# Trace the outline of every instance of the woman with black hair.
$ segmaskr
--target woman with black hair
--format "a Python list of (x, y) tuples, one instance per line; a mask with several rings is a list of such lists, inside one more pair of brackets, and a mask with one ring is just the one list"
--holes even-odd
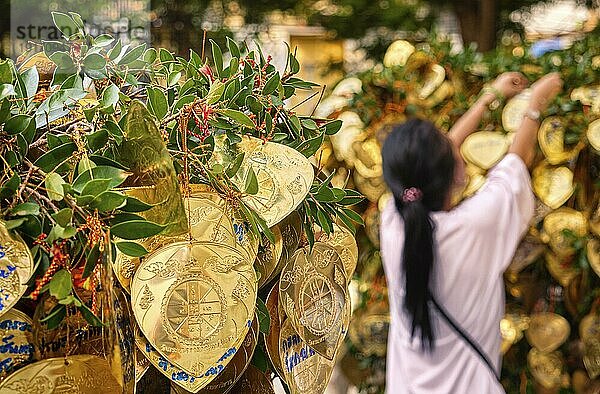
[(500, 95), (509, 98), (523, 90), (528, 82), (519, 72), (501, 74), (445, 136), (428, 121), (414, 119), (395, 127), (386, 140), (382, 149), (384, 178), (394, 197), (381, 214), (381, 250), (389, 290), (391, 321), (388, 343), (387, 372), (387, 394), (457, 393), (504, 393), (499, 378), (501, 364), (499, 323), (504, 314), (504, 292), (503, 275), (533, 215), (534, 200), (527, 168), (534, 156), (540, 115), (561, 89), (562, 82), (558, 74), (550, 74), (533, 83), (530, 103), (507, 155), (488, 173), (487, 182), (478, 193), (453, 208), (450, 203), (452, 192), (464, 183), (464, 164), (458, 150), (466, 137), (476, 130), (488, 105)]

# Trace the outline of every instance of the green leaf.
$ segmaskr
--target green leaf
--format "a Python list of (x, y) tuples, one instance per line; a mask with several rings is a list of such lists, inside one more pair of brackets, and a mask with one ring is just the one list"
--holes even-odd
[(59, 304), (52, 309), (50, 313), (41, 319), (40, 320), (41, 323), (45, 323), (47, 329), (52, 330), (58, 327), (63, 320), (66, 316), (66, 306)]
[(89, 160), (91, 159), (86, 155), (82, 157), (78, 163), (77, 168), (77, 174), (79, 175), (85, 171), (89, 171), (93, 168), (97, 166), (96, 165), (93, 161)]
[(142, 44), (137, 46), (132, 49), (124, 54), (122, 58), (116, 63), (119, 65), (128, 65), (139, 59), (144, 53), (146, 49), (146, 44), (144, 43)]
[(170, 62), (174, 60), (174, 58), (173, 54), (164, 48), (160, 48), (159, 51), (159, 57), (161, 62), (166, 63)]
[(233, 178), (235, 175), (239, 170), (243, 162), (243, 160), (245, 156), (246, 155), (242, 152), (236, 156), (235, 160), (229, 164), (225, 172), (225, 173), (229, 178)]
[(311, 139), (305, 141), (300, 144), (296, 149), (301, 153), (307, 158), (311, 156), (320, 148), (323, 143), (325, 133), (323, 133), (318, 136)]
[(264, 95), (268, 95), (272, 93), (276, 90), (279, 85), (280, 81), (280, 76), (278, 72), (275, 72), (267, 81), (263, 88), (262, 94)]
[(89, 195), (95, 197), (104, 192), (110, 189), (111, 179), (94, 179), (87, 182), (84, 186), (80, 194), (83, 196)]
[(110, 179), (110, 189), (118, 186), (131, 174), (123, 170), (114, 167), (101, 165), (93, 168), (89, 171), (86, 171), (80, 174), (75, 180), (73, 184), (73, 189), (80, 194), (87, 182), (93, 179)]
[(70, 17), (74, 20), (73, 21), (78, 28), (82, 30), (84, 29), (84, 24), (83, 20), (79, 14), (74, 12), (69, 12)]
[(0, 84), (13, 84), (12, 63), (13, 65), (12, 60), (8, 59), (7, 59), (0, 61)]
[(123, 194), (118, 192), (110, 191), (105, 191), (97, 196), (91, 201), (89, 205), (91, 209), (96, 209), (100, 212), (105, 212), (112, 211), (124, 205), (127, 197)]
[(219, 75), (220, 77), (223, 71), (223, 59), (222, 52), (219, 46), (215, 41), (211, 39), (210, 41), (212, 49), (213, 61), (214, 61), (218, 77)]
[(264, 351), (261, 346), (257, 346), (252, 357), (251, 364), (258, 368), (260, 370), (265, 374), (268, 369), (268, 365), (267, 356), (266, 356)]
[(103, 326), (103, 324), (101, 320), (95, 315), (93, 313), (80, 299), (81, 304), (78, 308), (78, 309), (84, 317), (87, 322), (92, 326), (99, 327)]
[(119, 99), (119, 89), (116, 85), (112, 84), (103, 90), (102, 96), (99, 102), (102, 108), (112, 107), (118, 103)]
[(14, 116), (7, 120), (4, 126), (4, 131), (11, 135), (13, 135), (24, 132), (26, 130), (30, 127), (33, 119), (30, 115), (19, 114)]
[(4, 222), (4, 224), (7, 230), (12, 230), (19, 227), (25, 222), (27, 221), (27, 218), (20, 218), (18, 219), (8, 220)]
[(208, 93), (206, 97), (206, 101), (208, 105), (211, 105), (217, 103), (223, 94), (225, 87), (225, 85), (221, 82), (217, 80), (211, 85)]
[(40, 208), (38, 204), (31, 202), (26, 202), (18, 205), (11, 209), (10, 212), (13, 215), (18, 216), (22, 216), (31, 215), (36, 216), (40, 214)]
[(48, 173), (52, 171), (60, 164), (66, 161), (77, 149), (76, 143), (70, 142), (52, 149), (44, 154), (36, 160), (35, 165), (41, 168), (44, 172)]
[(55, 63), (57, 67), (57, 71), (65, 73), (71, 72), (75, 71), (75, 65), (72, 59), (68, 53), (60, 51), (56, 51), (56, 52), (52, 54), (49, 58)]
[(148, 101), (148, 109), (158, 120), (162, 120), (168, 112), (168, 102), (166, 96), (161, 89), (154, 87), (147, 87)]
[(155, 62), (158, 56), (158, 54), (157, 50), (153, 48), (148, 48), (144, 54), (144, 55), (143, 59), (146, 63), (151, 64)]
[(328, 234), (330, 234), (332, 230), (332, 224), (330, 219), (322, 210), (318, 210), (317, 213), (317, 219), (320, 227)]
[(241, 54), (238, 45), (229, 37), (227, 37), (227, 46), (232, 57), (234, 57), (239, 59), (241, 56)]
[(101, 257), (99, 248), (99, 244), (96, 244), (90, 251), (87, 256), (86, 262), (82, 276), (84, 279), (90, 276), (99, 261)]
[(24, 92), (27, 97), (31, 97), (36, 94), (39, 82), (39, 76), (38, 71), (36, 66), (34, 66), (23, 73), (21, 75), (22, 80), (26, 91)]
[(289, 58), (289, 62), (290, 70), (291, 74), (296, 74), (298, 73), (300, 69), (300, 65), (297, 59), (294, 55), (290, 53)]
[(89, 53), (83, 60), (83, 67), (90, 70), (101, 70), (105, 68), (106, 66), (106, 60), (102, 55), (95, 53)]
[(109, 45), (113, 43), (114, 39), (111, 35), (107, 34), (103, 34), (94, 38), (94, 45), (100, 47), (104, 47)]
[(347, 208), (342, 208), (342, 212), (350, 218), (350, 219), (359, 224), (362, 225), (364, 224), (362, 217), (358, 213), (351, 209)]
[(128, 212), (141, 212), (146, 211), (152, 208), (155, 205), (148, 204), (134, 197), (132, 197), (128, 196), (126, 202), (124, 206), (120, 208), (121, 211)]
[(66, 227), (71, 223), (72, 217), (73, 212), (71, 208), (63, 208), (58, 212), (54, 213), (51, 215), (54, 220), (62, 227)]
[(258, 318), (259, 326), (259, 331), (265, 334), (269, 334), (270, 328), (270, 317), (269, 312), (265, 304), (261, 298), (257, 298), (256, 303), (256, 314)]
[(149, 253), (145, 248), (146, 247), (134, 242), (123, 241), (119, 242), (115, 242), (116, 247), (124, 254), (133, 257), (141, 257)]
[(66, 14), (58, 12), (52, 12), (52, 18), (55, 25), (61, 32), (65, 36), (68, 38), (74, 34), (78, 33), (79, 30), (75, 22), (72, 17)]
[(167, 86), (170, 87), (176, 85), (181, 78), (182, 74), (181, 72), (173, 72), (169, 74), (167, 81)]
[(115, 44), (111, 50), (108, 53), (109, 58), (113, 61), (115, 61), (119, 56), (122, 51), (122, 45), (121, 40), (117, 40)]
[(64, 194), (63, 185), (66, 183), (62, 177), (58, 173), (52, 172), (46, 175), (45, 182), (45, 186), (47, 190), (47, 194), (50, 200), (56, 201), (60, 201), (64, 198)]
[(247, 115), (240, 111), (229, 109), (225, 109), (219, 112), (221, 113), (234, 121), (239, 124), (245, 127), (253, 129), (256, 127), (253, 121)]
[(14, 172), (7, 182), (3, 184), (0, 188), (0, 198), (8, 198), (13, 196), (16, 192), (21, 183), (21, 180), (18, 174)]
[(133, 220), (116, 224), (111, 227), (111, 233), (120, 238), (127, 240), (134, 240), (148, 237), (161, 233), (168, 225), (162, 225), (144, 220)]
[(325, 130), (324, 130), (326, 135), (333, 135), (335, 134), (341, 129), (342, 125), (342, 121), (340, 120), (336, 120), (329, 122), (324, 125)]
[(254, 195), (258, 193), (258, 181), (255, 173), (252, 167), (249, 167), (246, 175), (245, 188), (245, 192), (249, 194)]
[(53, 276), (49, 283), (49, 290), (51, 295), (60, 300), (70, 294), (72, 289), (72, 280), (70, 272), (65, 269), (62, 269), (57, 272)]

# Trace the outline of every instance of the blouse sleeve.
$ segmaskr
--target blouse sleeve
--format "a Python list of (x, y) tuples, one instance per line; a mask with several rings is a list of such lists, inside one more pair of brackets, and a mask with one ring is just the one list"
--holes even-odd
[(466, 218), (473, 228), (484, 247), (489, 247), (495, 265), (503, 272), (510, 263), (518, 245), (528, 227), (534, 213), (534, 197), (531, 187), (531, 179), (526, 166), (520, 157), (513, 153), (509, 153), (493, 168), (488, 173), (487, 182), (479, 192), (459, 206)]

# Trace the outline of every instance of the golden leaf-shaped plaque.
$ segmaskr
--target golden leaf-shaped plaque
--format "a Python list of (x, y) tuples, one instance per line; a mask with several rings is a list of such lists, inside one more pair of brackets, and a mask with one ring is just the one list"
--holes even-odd
[(19, 235), (9, 232), (2, 221), (0, 221), (0, 317), (13, 307), (27, 289), (27, 283), (33, 273), (34, 263), (33, 258), (27, 245)]
[(356, 94), (360, 93), (362, 90), (362, 82), (359, 78), (355, 77), (347, 77), (338, 82), (332, 92), (332, 95), (345, 97), (352, 98)]
[(275, 284), (270, 291), (265, 304), (269, 313), (270, 321), (270, 329), (268, 334), (264, 334), (264, 341), (267, 354), (273, 365), (277, 374), (283, 379), (284, 378), (283, 369), (281, 363), (279, 351), (279, 337), (281, 326), (281, 321), (279, 315), (279, 288), (278, 284)]
[(302, 219), (297, 211), (294, 211), (281, 221), (278, 225), (281, 231), (282, 239), (282, 253), (277, 266), (275, 270), (267, 281), (268, 282), (278, 275), (298, 248), (298, 247), (302, 233)]
[(358, 246), (354, 235), (346, 228), (333, 223), (333, 232), (328, 235), (325, 232), (321, 231), (316, 238), (320, 242), (324, 243), (333, 247), (337, 252), (341, 259), (344, 266), (347, 282), (349, 283), (355, 271), (358, 260)]
[(561, 354), (558, 352), (553, 352), (547, 353), (539, 351), (538, 349), (532, 348), (528, 354), (527, 360), (529, 368), (536, 381), (541, 384), (545, 388), (549, 389), (561, 386), (560, 385), (562, 380), (563, 368), (563, 363)]
[(427, 98), (443, 84), (446, 75), (444, 67), (438, 64), (433, 64), (425, 76), (425, 80), (422, 86), (418, 92), (418, 98), (422, 100)]
[(485, 170), (489, 169), (501, 160), (508, 150), (510, 144), (507, 138), (504, 134), (496, 132), (480, 131), (469, 135), (465, 140), (460, 149), (462, 155), (466, 161), (480, 168)]
[(592, 111), (597, 112), (600, 107), (600, 86), (596, 85), (597, 86), (584, 86), (573, 89), (570, 96), (571, 100), (576, 101), (580, 101), (584, 105), (592, 107)]
[[(551, 249), (559, 256), (564, 256), (572, 254), (575, 250), (573, 246), (574, 240), (571, 235), (578, 237), (583, 237), (587, 232), (587, 220), (583, 213), (574, 210), (570, 208), (563, 207), (546, 215), (543, 224), (543, 230), (547, 238), (548, 243)], [(565, 234), (566, 230), (570, 234)]]
[(545, 118), (540, 127), (538, 133), (538, 140), (540, 148), (544, 154), (549, 164), (554, 165), (560, 164), (566, 162), (575, 158), (584, 145), (580, 144), (568, 151), (566, 151), (564, 142), (565, 128), (563, 119), (556, 116)]
[(415, 50), (415, 48), (412, 44), (405, 40), (396, 40), (388, 47), (384, 56), (383, 63), (385, 67), (389, 67), (404, 66), (410, 56)]
[(53, 394), (58, 393), (91, 394), (121, 393), (123, 389), (116, 381), (106, 360), (96, 356), (88, 355), (74, 355), (72, 356), (46, 359), (29, 365), (15, 372), (0, 384), (0, 392), (7, 394)]
[(585, 341), (585, 340), (597, 337), (600, 335), (600, 315), (596, 313), (590, 313), (582, 318), (579, 327), (579, 335), (581, 339)]
[(349, 111), (344, 111), (336, 119), (343, 121), (342, 128), (335, 134), (329, 136), (333, 149), (334, 154), (337, 160), (346, 162), (349, 166), (353, 167), (356, 160), (356, 155), (353, 148), (353, 143), (358, 140), (363, 132), (364, 124), (357, 113)]
[(554, 313), (545, 312), (535, 314), (530, 317), (529, 327), (526, 332), (527, 341), (540, 352), (545, 353), (552, 352), (557, 349), (568, 339), (570, 332), (570, 327), (568, 321), (563, 317)]
[(527, 110), (531, 96), (531, 89), (526, 89), (519, 94), (509, 100), (504, 107), (502, 114), (502, 124), (505, 131), (510, 132), (516, 132), (520, 126), (524, 115)]
[(290, 299), (294, 303), (284, 304), (284, 310), (294, 328), (307, 343), (312, 348), (326, 358), (332, 360), (344, 336), (343, 331), (344, 316), (349, 305), (346, 286), (347, 282), (343, 264), (340, 257), (335, 248), (317, 241), (310, 252), (308, 248), (298, 250), (282, 271), (279, 287), (279, 294), (286, 299)]
[[(144, 335), (155, 349), (173, 364), (194, 376), (199, 376), (212, 370), (221, 362), (224, 367), (232, 357), (222, 358), (231, 349), (237, 349), (247, 334), (253, 317), (257, 291), (257, 279), (252, 264), (237, 250), (229, 246), (215, 243), (179, 242), (161, 248), (150, 255), (142, 262), (132, 281), (131, 300), (135, 317)], [(197, 358), (200, 351), (203, 358)]]
[(600, 151), (600, 119), (597, 119), (589, 124), (588, 126), (587, 133), (586, 135), (589, 142), (596, 151)]
[[(136, 385), (140, 381), (151, 365), (149, 360), (136, 345), (135, 356), (135, 377)], [(144, 339), (146, 343), (148, 342)], [(141, 337), (141, 332), (140, 335)]]
[(215, 138), (215, 149), (211, 159), (212, 163), (226, 164), (233, 161), (238, 153), (245, 153), (243, 162), (239, 170), (231, 180), (240, 190), (245, 190), (246, 180), (249, 174), (249, 170), (251, 167), (258, 181), (258, 192), (254, 194), (244, 194), (241, 199), (255, 211), (259, 213), (269, 227), (272, 227), (297, 208), (307, 195), (314, 178), (313, 168), (308, 159), (296, 150), (281, 144), (270, 142), (265, 142), (259, 139), (247, 136), (242, 136), (242, 141), (227, 150), (224, 143), (225, 138)]
[(600, 375), (600, 341), (599, 336), (594, 337), (596, 338), (591, 338), (585, 341), (584, 342), (584, 354), (583, 359), (584, 365), (589, 374), (590, 378), (594, 379)]
[(549, 252), (545, 254), (546, 267), (555, 280), (559, 283), (564, 287), (567, 287), (580, 272), (580, 270), (574, 261), (567, 256), (567, 259), (561, 258), (554, 254)]
[(389, 311), (380, 304), (375, 304), (359, 312), (353, 318), (349, 330), (349, 337), (353, 345), (362, 353), (366, 355), (374, 355), (380, 357), (384, 357), (386, 353), (386, 349), (390, 320)]
[(14, 307), (0, 317), (0, 333), (2, 341), (0, 355), (0, 380), (4, 379), (7, 375), (25, 365), (33, 360), (35, 356), (35, 352), (33, 344), (32, 326), (32, 322), (31, 318), (15, 308)]
[(590, 265), (596, 274), (600, 277), (600, 241), (595, 238), (588, 241), (586, 251), (588, 261)]
[(362, 138), (355, 140), (352, 146), (356, 158), (354, 163), (355, 169), (362, 177), (370, 179), (382, 177), (383, 174), (382, 169), (382, 163), (381, 148), (376, 138), (374, 137), (368, 137), (366, 138), (362, 137)]
[(546, 162), (541, 162), (533, 171), (532, 182), (534, 192), (543, 203), (553, 209), (557, 209), (567, 201), (572, 195), (575, 189), (573, 185), (573, 172), (566, 167), (549, 167)]
[(279, 350), (281, 361), (283, 367), (285, 380), (292, 394), (305, 394), (324, 393), (333, 372), (333, 362), (320, 355), (305, 342), (301, 338), (292, 326), (290, 319), (287, 319), (282, 325), (280, 333), (279, 346)]
[(358, 171), (354, 171), (353, 175), (356, 187), (368, 200), (373, 202), (377, 202), (382, 195), (386, 192), (387, 188), (383, 177), (373, 178), (366, 178), (361, 175)]
[(523, 331), (529, 327), (529, 317), (521, 313), (507, 313), (500, 322), (500, 329), (502, 340), (501, 349), (501, 353), (504, 354), (509, 350), (511, 346), (521, 340), (523, 336)]

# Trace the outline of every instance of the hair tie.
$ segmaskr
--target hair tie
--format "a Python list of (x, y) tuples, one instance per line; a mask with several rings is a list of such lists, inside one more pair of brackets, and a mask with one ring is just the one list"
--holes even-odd
[(405, 203), (414, 202), (419, 200), (422, 198), (423, 194), (421, 190), (415, 187), (411, 187), (404, 190), (402, 196), (402, 201)]

